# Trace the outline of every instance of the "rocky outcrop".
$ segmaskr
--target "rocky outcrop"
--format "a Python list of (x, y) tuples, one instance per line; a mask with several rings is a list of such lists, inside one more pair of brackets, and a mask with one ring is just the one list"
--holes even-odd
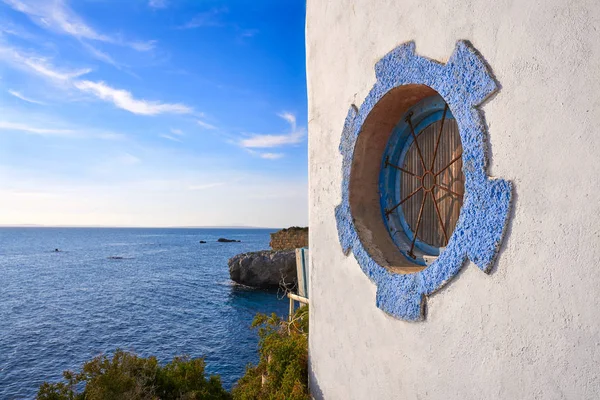
[(294, 227), (290, 227), (270, 234), (270, 247), (274, 250), (288, 250), (305, 247), (308, 247), (308, 228)]
[(277, 251), (266, 250), (262, 251), (239, 254), (230, 259), (228, 263), (229, 267), (230, 276), (233, 281), (248, 286), (259, 288), (275, 288), (279, 287), (282, 280), (287, 284), (295, 284), (297, 280), (296, 269), (296, 258), (294, 250), (286, 251)]
[(237, 243), (241, 242), (240, 240), (228, 239), (224, 238), (220, 238), (216, 241), (222, 243)]

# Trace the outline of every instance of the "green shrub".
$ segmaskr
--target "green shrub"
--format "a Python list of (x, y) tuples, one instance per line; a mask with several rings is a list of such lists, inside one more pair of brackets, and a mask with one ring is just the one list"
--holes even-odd
[(164, 366), (160, 366), (155, 357), (143, 358), (128, 352), (117, 350), (110, 359), (105, 355), (99, 356), (84, 364), (82, 369), (78, 374), (68, 370), (63, 373), (64, 382), (42, 384), (37, 395), (38, 400), (149, 400), (153, 399), (170, 400), (231, 399), (230, 394), (224, 390), (218, 376), (205, 377), (205, 364), (202, 358), (177, 357)]
[(301, 400), (310, 399), (308, 388), (308, 306), (299, 308), (290, 322), (283, 321), (273, 313), (270, 317), (259, 313), (255, 318), (252, 326), (258, 328), (260, 361), (257, 366), (248, 366), (245, 374), (237, 383), (232, 392), (233, 398), (241, 400), (269, 399), (278, 400)]
[(256, 366), (247, 366), (245, 375), (237, 382), (231, 394), (224, 390), (218, 376), (211, 376), (207, 379), (205, 375), (205, 361), (201, 358), (177, 357), (162, 367), (155, 357), (143, 358), (129, 352), (118, 350), (111, 357), (101, 355), (85, 363), (80, 372), (64, 371), (62, 382), (42, 384), (37, 394), (37, 400), (217, 400), (226, 399), (255, 400), (271, 399), (276, 400), (310, 400), (308, 389), (308, 307), (304, 306), (298, 309), (290, 322), (284, 321), (275, 315), (257, 314), (251, 327), (258, 328), (260, 361)]

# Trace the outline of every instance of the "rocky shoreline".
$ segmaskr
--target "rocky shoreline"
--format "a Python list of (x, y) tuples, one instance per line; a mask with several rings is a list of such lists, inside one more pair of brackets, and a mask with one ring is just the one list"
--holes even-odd
[(229, 259), (228, 262), (230, 277), (234, 282), (250, 287), (262, 289), (273, 289), (281, 287), (291, 288), (297, 285), (296, 253), (295, 248), (308, 247), (308, 228), (292, 227), (271, 233), (270, 250), (257, 251), (239, 254)]
[(280, 287), (282, 284), (289, 285), (295, 285), (297, 280), (295, 250), (265, 250), (240, 254), (233, 257), (228, 261), (230, 277), (234, 282), (255, 288), (266, 289), (272, 289)]

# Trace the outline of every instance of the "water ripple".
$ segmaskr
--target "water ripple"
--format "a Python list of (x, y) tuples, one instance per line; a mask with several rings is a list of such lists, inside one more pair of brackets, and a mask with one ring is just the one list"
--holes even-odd
[[(43, 381), (60, 379), (63, 370), (76, 368), (93, 356), (119, 348), (135, 351), (145, 356), (156, 355), (163, 363), (178, 355), (187, 354), (193, 357), (206, 356), (208, 372), (220, 374), (227, 388), (244, 373), (246, 363), (257, 361), (257, 337), (249, 327), (255, 312), (286, 314), (287, 302), (278, 300), (275, 293), (267, 293), (233, 285), (228, 278), (227, 259), (240, 252), (268, 248), (268, 230), (175, 229), (76, 229), (54, 228), (0, 228), (0, 399), (31, 399)], [(243, 242), (224, 245), (216, 243), (218, 237), (237, 239)], [(206, 240), (207, 244), (199, 245), (198, 240)]]

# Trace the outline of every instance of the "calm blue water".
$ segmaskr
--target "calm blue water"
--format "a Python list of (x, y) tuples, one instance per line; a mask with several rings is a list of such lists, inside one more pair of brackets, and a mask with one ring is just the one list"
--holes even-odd
[[(155, 355), (164, 362), (176, 355), (206, 356), (208, 372), (220, 374), (226, 387), (230, 387), (243, 373), (247, 363), (257, 361), (257, 335), (248, 328), (256, 312), (274, 312), (285, 316), (288, 302), (277, 299), (277, 294), (252, 290), (233, 285), (229, 279), (227, 259), (238, 253), (268, 248), (270, 230), (188, 229), (18, 228), (0, 228), (0, 399), (18, 399), (34, 397), (40, 384), (46, 380), (59, 380), (64, 369), (76, 369), (93, 356), (119, 348), (132, 350), (144, 356)], [(215, 243), (218, 237), (238, 239), (243, 243)], [(206, 240), (208, 244), (198, 244), (199, 240)], [(108, 257), (124, 257), (117, 260)]]

